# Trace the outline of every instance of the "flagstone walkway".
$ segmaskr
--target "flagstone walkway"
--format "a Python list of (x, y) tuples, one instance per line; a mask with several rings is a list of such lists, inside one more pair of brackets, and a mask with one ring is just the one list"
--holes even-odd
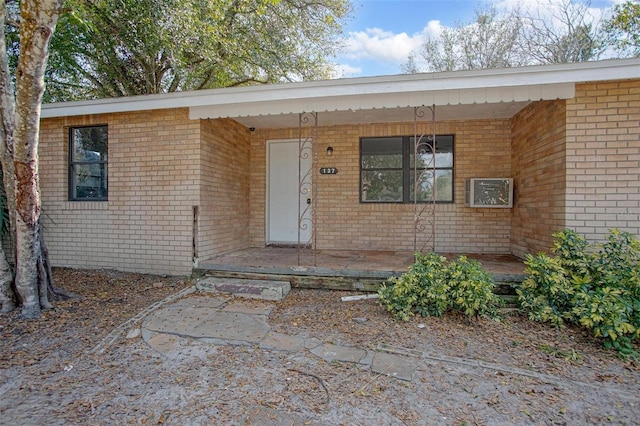
[(267, 322), (267, 318), (274, 305), (256, 304), (250, 301), (223, 295), (216, 295), (207, 297), (188, 297), (162, 307), (151, 314), (143, 321), (141, 329), (142, 337), (150, 347), (168, 358), (176, 360), (182, 356), (181, 350), (185, 339), (198, 339), (204, 342), (221, 345), (241, 345), (258, 346), (263, 349), (290, 352), (307, 351), (328, 363), (335, 361), (356, 363), (370, 367), (372, 372), (386, 375), (410, 382), (418, 365), (419, 355), (406, 350), (381, 346), (375, 351), (323, 342), (317, 339), (278, 333), (273, 331)]

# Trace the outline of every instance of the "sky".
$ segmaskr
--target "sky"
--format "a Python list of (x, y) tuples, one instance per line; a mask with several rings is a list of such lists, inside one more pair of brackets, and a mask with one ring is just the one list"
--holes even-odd
[[(345, 46), (335, 58), (337, 78), (397, 74), (401, 72), (400, 65), (406, 62), (409, 55), (413, 50), (418, 49), (427, 35), (438, 35), (444, 27), (473, 21), (476, 8), (488, 3), (492, 4), (499, 10), (504, 10), (514, 3), (522, 6), (528, 3), (536, 4), (544, 2), (536, 0), (399, 0), (352, 0), (354, 7), (354, 14), (345, 27)], [(590, 4), (594, 15), (600, 15), (621, 0), (591, 0)], [(547, 1), (562, 1), (560, 0), (543, 0)]]

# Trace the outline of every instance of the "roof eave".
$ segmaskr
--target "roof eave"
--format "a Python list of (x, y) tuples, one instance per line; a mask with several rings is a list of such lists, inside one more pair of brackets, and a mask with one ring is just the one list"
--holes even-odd
[[(513, 68), (356, 78), (219, 89), (60, 103), (42, 105), (42, 118), (112, 113), (173, 108), (190, 108), (194, 111), (205, 109), (233, 109), (249, 105), (291, 105), (286, 109), (301, 105), (318, 105), (323, 110), (329, 109), (332, 102), (337, 102), (341, 108), (352, 104), (354, 99), (384, 99), (392, 103), (383, 107), (394, 107), (396, 102), (405, 107), (404, 98), (413, 101), (418, 96), (422, 99), (437, 99), (438, 102), (427, 101), (412, 105), (437, 103), (454, 104), (456, 96), (460, 103), (467, 102), (466, 92), (484, 92), (486, 96), (485, 102), (511, 101), (503, 95), (509, 91), (518, 91), (523, 88), (530, 93), (545, 92), (547, 88), (563, 87), (561, 98), (567, 95), (568, 87), (580, 82), (639, 78), (640, 58), (629, 59)], [(469, 97), (470, 102), (483, 102), (476, 97)], [(544, 96), (528, 100), (548, 99)], [(277, 108), (271, 113), (280, 113)], [(233, 113), (225, 116), (234, 117)]]

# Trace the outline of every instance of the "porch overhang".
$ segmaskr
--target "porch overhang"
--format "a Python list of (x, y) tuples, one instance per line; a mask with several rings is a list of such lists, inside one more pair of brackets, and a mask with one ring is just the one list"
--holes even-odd
[(639, 78), (640, 58), (631, 59), (497, 69), (357, 78), (217, 89), (42, 105), (42, 118), (188, 107), (190, 119), (233, 118), (248, 127), (276, 128), (297, 126), (297, 115), (302, 112), (319, 112), (321, 125), (408, 121), (413, 118), (412, 107), (436, 105), (438, 120), (458, 120), (492, 118), (509, 118), (530, 102), (542, 100), (570, 99), (575, 96), (575, 83)]
[(280, 91), (266, 92), (255, 90), (219, 96), (207, 105), (190, 107), (190, 119), (232, 118), (248, 127), (259, 128), (284, 128), (297, 126), (299, 112), (318, 112), (321, 125), (355, 124), (409, 121), (413, 119), (413, 107), (424, 105), (436, 105), (438, 120), (462, 120), (492, 118), (510, 118), (529, 102), (540, 100), (569, 99), (575, 95), (575, 82), (559, 82), (552, 79), (537, 82), (521, 73), (516, 74), (509, 69), (490, 72), (459, 72), (411, 75), (319, 82), (313, 84), (283, 85)]

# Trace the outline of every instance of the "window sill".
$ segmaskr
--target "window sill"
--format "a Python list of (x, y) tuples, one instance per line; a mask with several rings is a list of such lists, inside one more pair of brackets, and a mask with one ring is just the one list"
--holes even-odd
[(108, 210), (109, 206), (108, 201), (67, 201), (62, 203), (62, 210)]

